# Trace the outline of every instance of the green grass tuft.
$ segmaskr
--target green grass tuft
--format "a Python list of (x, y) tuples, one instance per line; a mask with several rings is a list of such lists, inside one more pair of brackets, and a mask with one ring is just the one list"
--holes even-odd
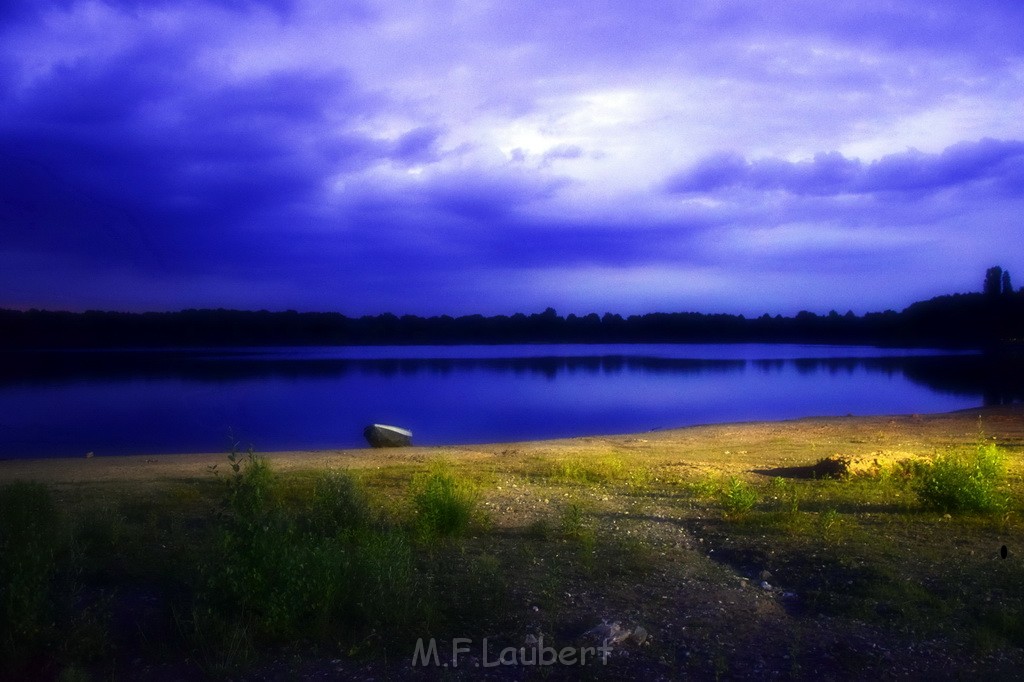
[(654, 480), (653, 472), (649, 467), (630, 464), (625, 458), (616, 455), (600, 454), (592, 454), (582, 456), (545, 460), (541, 461), (531, 473), (556, 484), (580, 485), (623, 483), (640, 488), (648, 487)]

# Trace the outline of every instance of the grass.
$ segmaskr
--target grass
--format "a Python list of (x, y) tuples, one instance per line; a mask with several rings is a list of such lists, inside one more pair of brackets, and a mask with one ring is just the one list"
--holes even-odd
[(58, 568), (58, 556), (64, 550), (58, 512), (52, 496), (47, 488), (40, 484), (19, 482), (3, 486), (0, 490), (0, 630), (0, 649), (4, 660), (13, 660), (40, 649), (52, 633), (54, 612), (53, 580)]
[(544, 458), (535, 463), (527, 473), (532, 477), (554, 484), (583, 486), (616, 484), (616, 483), (643, 487), (651, 483), (654, 477), (650, 468), (641, 464), (631, 463), (624, 457), (616, 454), (598, 453), (586, 453), (581, 455), (556, 458)]
[[(297, 656), (306, 665), (331, 662), (321, 673), (351, 677), (369, 665), (377, 678), (401, 677), (416, 637), (487, 637), (498, 646), (520, 646), (526, 634), (542, 634), (557, 645), (585, 642), (583, 633), (607, 618), (650, 631), (650, 643), (625, 646), (606, 668), (579, 671), (593, 679), (742, 676), (761, 670), (830, 671), (853, 675), (880, 670), (879, 646), (905, 671), (942, 670), (941, 656), (907, 653), (935, 641), (964, 660), (1016, 661), (1024, 638), (1024, 589), (1019, 585), (1022, 524), (1020, 451), (987, 445), (956, 449), (912, 470), (836, 480), (790, 479), (680, 466), (680, 454), (631, 461), (612, 448), (590, 460), (581, 455), (450, 461), (408, 461), (357, 470), (287, 470), (253, 453), (233, 453), (208, 476), (151, 488), (17, 485), (0, 487), (0, 574), (5, 602), (1, 675), (24, 677), (44, 666), (47, 677), (77, 679), (112, 677), (127, 656), (147, 661), (192, 661), (175, 675), (242, 678), (248, 675), (303, 677), (268, 667)], [(131, 590), (143, 591), (165, 608), (144, 620), (119, 626)], [(140, 631), (166, 633), (148, 646), (125, 638)], [(765, 570), (772, 592), (758, 587)], [(1010, 545), (1009, 559), (998, 557), (1002, 544)], [(972, 500), (992, 498), (998, 505), (976, 505)]]
[[(353, 630), (384, 625), (399, 629), (417, 615), (411, 541), (400, 528), (374, 522), (375, 515), (360, 483), (346, 472), (330, 472), (317, 476), (308, 497), (288, 505), (280, 483), (266, 460), (251, 454), (242, 459), (233, 454), (230, 459), (232, 473), (227, 479), (215, 527), (216, 542), (212, 560), (203, 567), (203, 581), (197, 599), (208, 622), (236, 621), (226, 632), (234, 640), (244, 633), (256, 643), (282, 641), (297, 637), (325, 640)], [(434, 491), (429, 483), (425, 490)]]

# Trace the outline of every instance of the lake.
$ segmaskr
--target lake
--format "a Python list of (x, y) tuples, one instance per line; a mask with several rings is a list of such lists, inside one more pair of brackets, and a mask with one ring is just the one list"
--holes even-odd
[(785, 419), (813, 416), (940, 412), (1020, 399), (1019, 388), (979, 353), (838, 346), (742, 344), (728, 345), (679, 345), (560, 345), (415, 347), (258, 348), (4, 353), (0, 357), (0, 458), (142, 454), (226, 451), (232, 443), (260, 451), (365, 447), (361, 429), (372, 422), (395, 424), (413, 430), (416, 445), (479, 443), (632, 432), (718, 422)]

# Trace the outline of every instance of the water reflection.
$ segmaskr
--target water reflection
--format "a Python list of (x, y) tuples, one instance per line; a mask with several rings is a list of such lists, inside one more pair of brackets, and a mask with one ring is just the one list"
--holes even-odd
[(426, 374), (444, 377), (456, 373), (479, 372), (520, 375), (535, 374), (554, 380), (564, 374), (614, 375), (629, 372), (676, 374), (741, 371), (746, 367), (747, 360), (709, 360), (639, 356), (553, 356), (498, 358), (403, 358), (357, 359), (251, 358), (243, 354), (232, 356), (212, 356), (199, 352), (107, 353), (27, 352), (0, 356), (0, 384), (34, 384), (126, 378), (179, 378), (194, 381), (228, 381), (264, 377), (282, 377), (296, 379), (316, 377), (343, 377), (353, 374), (386, 378)]
[(750, 345), (743, 347), (552, 347), (412, 349), (219, 349), (215, 351), (80, 352), (34, 352), (0, 355), (0, 457), (205, 451), (223, 450), (229, 431), (260, 450), (362, 446), (361, 429), (367, 422), (382, 421), (412, 427), (420, 444), (483, 442), (636, 431), (711, 422), (793, 418), (811, 415), (931, 412), (1024, 400), (1024, 363), (1019, 356), (865, 349)]

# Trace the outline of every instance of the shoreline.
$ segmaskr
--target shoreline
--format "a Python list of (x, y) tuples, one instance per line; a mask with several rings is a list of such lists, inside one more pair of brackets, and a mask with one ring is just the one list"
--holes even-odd
[[(442, 446), (417, 446), (389, 449), (357, 448), (256, 452), (282, 471), (327, 468), (371, 468), (416, 463), (439, 457), (451, 460), (507, 460), (545, 456), (561, 457), (612, 451), (649, 462), (679, 461), (693, 467), (731, 473), (749, 472), (756, 468), (805, 465), (832, 454), (868, 455), (883, 451), (928, 453), (948, 447), (976, 443), (983, 436), (1010, 448), (1024, 448), (1024, 403), (926, 414), (808, 417), (787, 420), (720, 423), (605, 436), (582, 436), (545, 440)], [(0, 483), (16, 480), (35, 480), (64, 484), (95, 482), (148, 481), (210, 477), (210, 466), (227, 466), (227, 452), (96, 457), (0, 459)]]

